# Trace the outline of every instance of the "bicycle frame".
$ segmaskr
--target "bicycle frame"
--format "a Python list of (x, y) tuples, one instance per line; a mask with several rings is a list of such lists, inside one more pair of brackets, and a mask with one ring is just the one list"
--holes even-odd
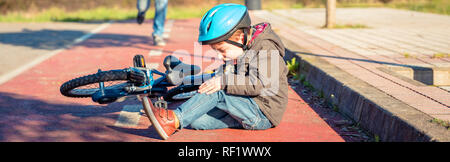
[[(129, 67), (131, 68), (121, 69), (127, 71), (136, 70), (140, 70), (145, 72), (146, 76), (146, 81), (141, 86), (137, 86), (133, 83), (128, 82), (121, 86), (116, 86), (119, 88), (110, 88), (106, 89), (103, 82), (99, 82), (99, 90), (91, 96), (92, 100), (101, 104), (113, 102), (120, 98), (125, 96), (132, 95), (148, 94), (149, 97), (158, 97), (163, 95), (167, 93), (167, 87), (176, 86), (168, 82), (166, 76), (167, 74), (154, 69), (135, 67)], [(214, 76), (215, 76), (215, 72), (210, 74), (194, 75), (190, 75), (183, 78), (183, 83), (191, 83), (195, 84), (202, 83), (207, 80)], [(154, 80), (154, 74), (162, 76)], [(97, 72), (101, 72), (100, 68)]]
[[(113, 102), (119, 98), (130, 95), (146, 94), (157, 93), (163, 94), (167, 92), (167, 86), (174, 86), (166, 81), (166, 74), (159, 71), (155, 69), (142, 68), (134, 67), (129, 68), (123, 69), (121, 71), (125, 70), (126, 71), (137, 70), (144, 71), (146, 75), (146, 82), (141, 85), (137, 86), (133, 83), (127, 82), (119, 86), (115, 86), (119, 88), (110, 88), (106, 89), (103, 82), (99, 82), (99, 90), (91, 96), (92, 100), (101, 104)], [(162, 75), (158, 79), (154, 80), (153, 74)], [(97, 72), (101, 72), (100, 68)]]

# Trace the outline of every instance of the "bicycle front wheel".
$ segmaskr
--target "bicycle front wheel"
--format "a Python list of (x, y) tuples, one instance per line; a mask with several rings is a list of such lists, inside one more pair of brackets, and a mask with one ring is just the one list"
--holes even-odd
[(60, 90), (61, 94), (68, 97), (90, 97), (99, 90), (99, 83), (102, 82), (104, 83), (104, 89), (114, 89), (123, 88), (128, 85), (128, 73), (124, 70), (112, 70), (110, 71), (103, 71), (98, 73), (85, 76), (73, 79), (68, 81), (61, 85)]

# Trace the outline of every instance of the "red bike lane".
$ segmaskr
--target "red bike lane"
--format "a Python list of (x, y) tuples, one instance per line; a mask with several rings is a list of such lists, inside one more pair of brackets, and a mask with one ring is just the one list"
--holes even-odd
[[(132, 59), (135, 54), (143, 54), (149, 66), (158, 66), (158, 70), (163, 71), (162, 61), (164, 57), (170, 54), (180, 57), (182, 61), (200, 65), (205, 69), (211, 69), (219, 64), (215, 55), (207, 46), (194, 49), (200, 19), (174, 20), (168, 33), (169, 37), (165, 47), (159, 47), (151, 46), (151, 40), (152, 24), (148, 22), (138, 26), (134, 21), (116, 22), (88, 39), (63, 51), (35, 66), (12, 79), (0, 85), (0, 141), (162, 141), (143, 112), (138, 113), (136, 126), (121, 126), (117, 124), (125, 107), (140, 106), (141, 102), (133, 96), (124, 101), (103, 105), (95, 103), (89, 98), (69, 98), (61, 95), (59, 89), (61, 84), (71, 79), (85, 75), (95, 73), (99, 69), (105, 70), (120, 69), (132, 66)], [(278, 127), (260, 131), (254, 131), (238, 129), (198, 130), (183, 129), (170, 137), (167, 141), (268, 141), (315, 141), (319, 142), (334, 141), (345, 141), (294, 91), (290, 88), (288, 106), (281, 123)], [(172, 108), (180, 103), (175, 103), (168, 105)], [(205, 62), (204, 58), (209, 58)]]

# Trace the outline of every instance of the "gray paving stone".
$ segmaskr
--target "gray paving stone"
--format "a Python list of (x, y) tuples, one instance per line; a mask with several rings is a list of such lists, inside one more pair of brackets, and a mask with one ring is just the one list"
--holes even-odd
[[(361, 121), (365, 127), (378, 133), (387, 134), (398, 133), (390, 137), (381, 137), (387, 140), (394, 141), (402, 139), (415, 140), (427, 140), (425, 135), (415, 131), (418, 125), (422, 130), (430, 127), (427, 123), (431, 116), (435, 118), (447, 119), (450, 113), (448, 99), (450, 95), (449, 91), (435, 87), (430, 87), (413, 80), (395, 75), (391, 72), (387, 73), (379, 68), (388, 66), (410, 68), (432, 68), (449, 67), (449, 58), (430, 59), (434, 53), (448, 51), (449, 39), (450, 16), (446, 16), (391, 9), (366, 9), (339, 9), (337, 11), (337, 21), (342, 24), (363, 24), (370, 27), (366, 29), (320, 29), (324, 21), (324, 9), (309, 9), (275, 10), (271, 12), (265, 12), (257, 16), (270, 22), (280, 35), (285, 39), (294, 42), (311, 53), (303, 56), (309, 60), (313, 57), (325, 60), (358, 79), (367, 85), (361, 86), (353, 86), (359, 82), (349, 84), (351, 89), (339, 82), (348, 79), (342, 75), (330, 75), (336, 71), (321, 72), (326, 66), (319, 64), (321, 70), (310, 68), (304, 69), (307, 73), (307, 80), (315, 81), (313, 86), (323, 90), (327, 97), (334, 94), (337, 99), (331, 101), (344, 107), (343, 112), (357, 121)], [(355, 89), (363, 89), (369, 85), (376, 87), (379, 92), (357, 92), (369, 98), (362, 98), (354, 93)], [(442, 129), (431, 133), (442, 137)], [(379, 94), (385, 94), (387, 97), (380, 97)], [(394, 103), (385, 101), (394, 101), (391, 99), (398, 101)], [(390, 108), (383, 110), (384, 106)], [(366, 121), (378, 121), (372, 123)], [(395, 112), (393, 115), (388, 112)]]

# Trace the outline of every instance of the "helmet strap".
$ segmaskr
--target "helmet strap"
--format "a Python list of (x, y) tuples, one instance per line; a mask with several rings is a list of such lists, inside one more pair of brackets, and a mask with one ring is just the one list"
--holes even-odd
[(247, 30), (244, 29), (244, 39), (243, 44), (230, 40), (227, 39), (227, 40), (224, 41), (226, 42), (239, 47), (243, 49), (244, 51), (248, 49), (247, 42)]

